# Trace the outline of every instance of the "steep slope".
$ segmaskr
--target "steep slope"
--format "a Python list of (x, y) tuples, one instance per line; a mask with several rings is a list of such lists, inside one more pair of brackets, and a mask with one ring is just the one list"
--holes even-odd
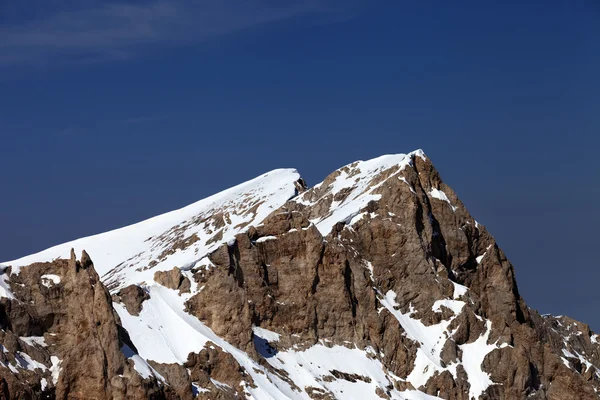
[(38, 262), (48, 261), (60, 258), (68, 259), (72, 247), (78, 253), (85, 250), (90, 254), (103, 281), (113, 288), (126, 286), (130, 284), (151, 281), (155, 271), (169, 270), (176, 266), (189, 267), (213, 250), (221, 243), (230, 240), (238, 233), (252, 224), (257, 224), (275, 209), (279, 207), (294, 195), (302, 186), (299, 174), (294, 169), (280, 169), (271, 172), (180, 209), (119, 229), (65, 243), (26, 257), (4, 263), (13, 267), (13, 272), (17, 272), (16, 268)]
[[(5, 398), (53, 396), (75, 398), (111, 398), (143, 396), (159, 398), (352, 399), (479, 399), (600, 399), (600, 339), (585, 324), (563, 317), (541, 316), (528, 308), (518, 292), (513, 268), (486, 229), (474, 220), (421, 151), (353, 163), (330, 174), (323, 182), (307, 190), (295, 170), (278, 170), (183, 209), (119, 230), (62, 245), (7, 264), (0, 278), (1, 373)], [(113, 302), (99, 308), (114, 309), (114, 318), (102, 318), (99, 325), (81, 322), (98, 341), (83, 340), (81, 345), (93, 358), (89, 372), (80, 378), (81, 352), (65, 351), (65, 344), (82, 341), (69, 335), (73, 320), (87, 320), (74, 310), (69, 318), (62, 317), (61, 302), (97, 301), (106, 292), (94, 276), (94, 267), (85, 253), (80, 262), (66, 255), (72, 247), (89, 252), (104, 282), (111, 288)], [(104, 388), (105, 395), (73, 389), (86, 386)], [(73, 284), (88, 288), (71, 300)], [(92, 276), (89, 282), (76, 277), (84, 270)], [(59, 365), (75, 365), (69, 371), (55, 367)], [(27, 324), (21, 323), (23, 313), (30, 316)]]

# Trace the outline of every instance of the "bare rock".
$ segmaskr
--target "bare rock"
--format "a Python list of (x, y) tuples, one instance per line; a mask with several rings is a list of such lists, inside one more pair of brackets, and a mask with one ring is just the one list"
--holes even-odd
[(178, 290), (182, 293), (189, 293), (191, 285), (190, 281), (187, 277), (183, 275), (180, 269), (175, 266), (172, 270), (168, 271), (159, 271), (155, 272), (154, 276), (154, 280), (161, 285), (174, 290)]
[[(5, 354), (7, 363), (0, 365), (0, 375), (5, 376), (1, 386), (6, 398), (40, 398), (44, 396), (74, 399), (140, 399), (164, 397), (164, 390), (155, 379), (142, 379), (121, 351), (123, 345), (118, 318), (112, 307), (111, 297), (100, 281), (89, 256), (84, 253), (79, 262), (72, 251), (70, 260), (58, 259), (49, 263), (38, 263), (22, 268), (19, 274), (10, 276), (11, 289), (17, 299), (1, 299), (0, 311), (4, 333), (0, 340), (2, 345), (12, 350)], [(24, 352), (46, 368), (31, 370), (20, 367), (14, 358), (17, 351)], [(26, 336), (45, 337), (47, 347), (29, 345), (16, 338)], [(18, 369), (18, 373), (10, 373), (2, 366), (10, 364)], [(51, 284), (40, 277), (49, 274), (56, 276)], [(57, 380), (52, 377), (51, 368), (60, 368)]]
[(137, 285), (130, 285), (120, 290), (117, 294), (113, 296), (113, 300), (124, 304), (129, 314), (137, 316), (141, 311), (143, 307), (143, 302), (150, 298), (149, 294), (141, 287)]

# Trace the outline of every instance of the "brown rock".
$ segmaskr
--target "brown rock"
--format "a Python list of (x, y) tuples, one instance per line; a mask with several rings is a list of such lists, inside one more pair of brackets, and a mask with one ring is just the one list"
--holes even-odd
[(190, 281), (187, 277), (183, 275), (180, 269), (175, 266), (172, 270), (168, 271), (159, 271), (155, 272), (154, 276), (154, 280), (161, 285), (174, 290), (178, 290), (182, 293), (189, 293), (191, 285)]
[(117, 302), (122, 302), (125, 306), (128, 312), (132, 315), (139, 315), (143, 307), (143, 302), (151, 297), (149, 295), (142, 287), (135, 285), (130, 285), (120, 290), (117, 294), (113, 296), (113, 300)]
[[(16, 366), (13, 355), (17, 351), (25, 352), (36, 361), (45, 365), (46, 370), (38, 369), (34, 371), (19, 369), (19, 374), (11, 374), (0, 365), (0, 375), (4, 375), (2, 392), (9, 398), (38, 398), (42, 395), (41, 378), (45, 379), (47, 387), (43, 394), (62, 399), (142, 399), (164, 397), (164, 391), (155, 379), (142, 379), (121, 351), (123, 345), (119, 322), (113, 309), (110, 295), (100, 281), (91, 261), (85, 252), (79, 262), (72, 251), (70, 260), (59, 259), (49, 263), (38, 263), (22, 268), (19, 274), (10, 276), (11, 289), (18, 300), (1, 299), (2, 328), (6, 331), (0, 339), (1, 344), (10, 347), (9, 362)], [(15, 338), (23, 336), (44, 336), (48, 347), (31, 346)], [(40, 277), (46, 274), (56, 275), (61, 279), (59, 283), (52, 286)], [(60, 371), (55, 384), (51, 375), (52, 360), (59, 361)]]

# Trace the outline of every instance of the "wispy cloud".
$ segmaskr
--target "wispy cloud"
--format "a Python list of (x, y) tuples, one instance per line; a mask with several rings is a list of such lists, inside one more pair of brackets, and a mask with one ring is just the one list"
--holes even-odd
[(156, 46), (191, 43), (261, 25), (301, 16), (329, 17), (333, 19), (348, 15), (357, 4), (357, 0), (305, 0), (154, 0), (150, 1), (132, 0), (119, 2), (82, 0), (77, 2), (65, 0), (21, 0), (16, 7), (0, 6), (0, 65), (41, 64), (60, 62), (92, 62), (128, 59)]

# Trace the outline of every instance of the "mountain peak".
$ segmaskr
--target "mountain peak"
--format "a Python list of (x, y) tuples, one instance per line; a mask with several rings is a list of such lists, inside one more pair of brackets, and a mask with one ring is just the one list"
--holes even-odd
[[(7, 264), (0, 274), (0, 366), (10, 398), (55, 394), (62, 399), (74, 390), (95, 397), (265, 399), (532, 399), (597, 398), (600, 387), (600, 339), (587, 325), (566, 317), (541, 316), (529, 308), (519, 293), (513, 267), (486, 228), (476, 222), (420, 149), (407, 154), (387, 155), (342, 166), (310, 189), (295, 170), (279, 169), (180, 209), (121, 229), (73, 241)], [(81, 374), (83, 354), (90, 360), (89, 373)], [(83, 260), (68, 259), (72, 248)], [(87, 268), (68, 268), (73, 263)]]

